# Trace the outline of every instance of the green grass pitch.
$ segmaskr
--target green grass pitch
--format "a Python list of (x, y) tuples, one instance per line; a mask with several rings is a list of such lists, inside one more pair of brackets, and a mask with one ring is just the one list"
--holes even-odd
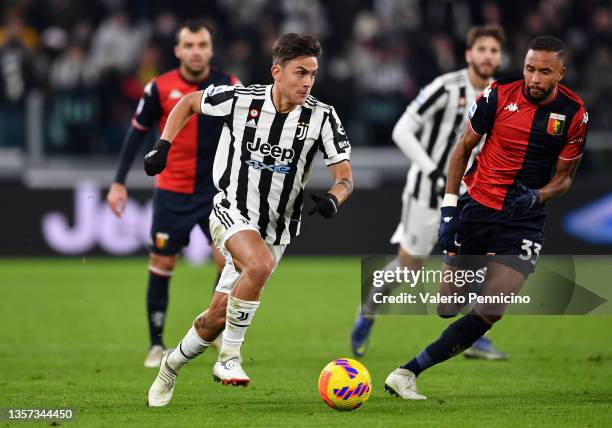
[[(210, 350), (180, 372), (173, 401), (166, 408), (150, 409), (145, 406), (146, 393), (157, 372), (142, 365), (148, 346), (145, 313), (146, 260), (142, 259), (102, 259), (0, 260), (0, 408), (75, 408), (75, 421), (59, 423), (66, 426), (244, 426), (382, 427), (403, 426), (612, 426), (612, 316), (507, 316), (490, 334), (498, 346), (512, 356), (509, 362), (469, 361), (460, 356), (428, 371), (419, 378), (419, 390), (430, 398), (423, 402), (407, 402), (383, 393), (383, 383), (387, 374), (437, 337), (448, 321), (431, 316), (387, 316), (377, 320), (370, 353), (362, 361), (373, 375), (373, 391), (369, 401), (358, 411), (343, 413), (328, 409), (318, 395), (316, 384), (320, 370), (331, 359), (350, 355), (348, 337), (359, 299), (359, 260), (354, 258), (285, 258), (264, 290), (260, 307), (243, 348), (244, 366), (253, 381), (248, 388), (225, 387), (214, 383), (210, 371), (216, 355)], [(194, 317), (208, 304), (214, 272), (212, 266), (194, 267), (180, 263), (171, 286), (169, 311), (165, 336), (167, 345), (174, 345), (182, 337)], [(48, 427), (50, 421), (34, 424)]]

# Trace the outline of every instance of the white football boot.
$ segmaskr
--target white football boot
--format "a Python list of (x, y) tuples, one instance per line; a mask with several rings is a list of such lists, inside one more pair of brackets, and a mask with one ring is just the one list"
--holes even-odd
[(163, 352), (161, 360), (159, 373), (148, 391), (148, 406), (153, 407), (162, 407), (167, 405), (170, 401), (173, 395), (177, 373), (177, 372), (168, 365), (167, 361), (168, 357), (175, 348), (171, 348)]
[(231, 356), (226, 358), (217, 360), (213, 367), (213, 378), (216, 382), (220, 382), (224, 385), (247, 386), (250, 381), (250, 379), (244, 370), (242, 369), (239, 356)]
[(149, 352), (144, 362), (144, 366), (150, 368), (155, 368), (160, 366), (160, 363), (164, 349), (161, 345), (155, 345), (151, 347)]
[(408, 400), (426, 400), (425, 396), (419, 394), (416, 388), (416, 376), (409, 370), (402, 368), (398, 368), (391, 372), (385, 381), (384, 389), (392, 395), (398, 396), (403, 399)]

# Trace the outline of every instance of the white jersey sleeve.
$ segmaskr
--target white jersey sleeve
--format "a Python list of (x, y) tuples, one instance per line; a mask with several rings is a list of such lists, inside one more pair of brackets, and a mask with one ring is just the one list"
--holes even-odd
[(347, 135), (333, 107), (330, 107), (329, 112), (327, 113), (322, 125), (320, 139), (321, 144), (320, 148), (324, 155), (324, 163), (328, 166), (350, 159), (351, 146)]
[(232, 107), (233, 103), (235, 86), (222, 85), (218, 86), (210, 85), (203, 92), (200, 104), (202, 114), (224, 118), (225, 117), (229, 117), (232, 111)]

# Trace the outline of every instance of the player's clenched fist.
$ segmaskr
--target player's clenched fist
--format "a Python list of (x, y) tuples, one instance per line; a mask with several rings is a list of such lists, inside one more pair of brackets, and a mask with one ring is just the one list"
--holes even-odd
[(168, 141), (163, 139), (159, 139), (156, 143), (151, 151), (146, 154), (144, 158), (144, 168), (147, 175), (152, 176), (161, 173), (164, 169), (166, 165), (168, 153), (171, 147), (171, 143)]
[(540, 192), (535, 189), (531, 189), (518, 182), (512, 189), (517, 195), (507, 208), (511, 216), (519, 215), (523, 215), (540, 203)]
[(308, 215), (312, 215), (317, 212), (321, 214), (324, 218), (330, 218), (337, 213), (338, 209), (338, 200), (333, 194), (329, 193), (322, 194), (315, 194), (311, 195), (311, 199), (315, 202), (315, 206), (308, 212)]

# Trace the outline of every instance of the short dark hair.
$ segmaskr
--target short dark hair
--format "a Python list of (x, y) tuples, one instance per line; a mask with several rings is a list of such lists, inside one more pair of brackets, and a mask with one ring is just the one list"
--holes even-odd
[(502, 27), (496, 24), (488, 24), (483, 26), (475, 26), (470, 28), (467, 34), (467, 38), (466, 43), (468, 49), (472, 48), (476, 41), (478, 39), (482, 37), (491, 37), (497, 40), (502, 48), (506, 41), (505, 33)]
[(286, 33), (274, 42), (272, 51), (273, 57), (273, 64), (277, 64), (282, 65), (286, 62), (301, 56), (311, 56), (318, 57), (322, 54), (322, 49), (319, 42), (313, 37), (307, 34)]
[(184, 21), (178, 26), (175, 35), (175, 40), (177, 45), (180, 40), (180, 33), (184, 28), (188, 29), (191, 33), (196, 33), (203, 28), (207, 30), (212, 37), (212, 31), (209, 25), (207, 25), (205, 21), (201, 19), (189, 19)]
[(544, 36), (539, 36), (531, 40), (528, 45), (528, 50), (545, 51), (552, 52), (556, 52), (559, 58), (563, 59), (566, 55), (567, 51), (566, 45), (559, 39), (555, 37), (548, 35), (542, 35)]

